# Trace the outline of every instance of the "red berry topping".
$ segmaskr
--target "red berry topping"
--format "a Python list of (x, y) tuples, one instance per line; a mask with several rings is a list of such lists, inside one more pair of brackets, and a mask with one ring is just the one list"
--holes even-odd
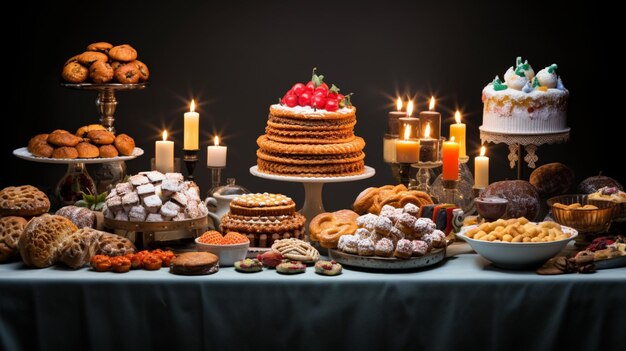
[(317, 109), (324, 109), (326, 105), (327, 99), (323, 96), (320, 94), (315, 94), (313, 97), (312, 102), (312, 106)]
[(298, 104), (301, 106), (306, 106), (310, 105), (311, 101), (311, 94), (308, 92), (303, 92), (298, 98)]
[(306, 90), (306, 86), (302, 83), (296, 83), (291, 89), (295, 94), (299, 96), (300, 95)]
[(316, 88), (314, 83), (311, 81), (309, 81), (306, 85), (306, 91), (311, 93), (314, 92), (315, 88)]
[(325, 108), (327, 111), (336, 111), (338, 108), (338, 104), (337, 100), (331, 99), (329, 99), (326, 101)]
[(282, 103), (286, 105), (289, 107), (296, 107), (294, 106), (298, 105), (298, 97), (295, 95), (288, 95), (283, 99), (284, 103)]

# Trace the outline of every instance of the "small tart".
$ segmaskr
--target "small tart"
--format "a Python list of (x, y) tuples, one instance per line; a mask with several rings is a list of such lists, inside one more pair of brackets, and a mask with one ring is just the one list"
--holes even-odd
[(306, 265), (304, 263), (297, 261), (286, 261), (288, 260), (284, 261), (276, 267), (276, 271), (279, 273), (284, 274), (293, 274), (304, 273), (306, 269)]
[(257, 259), (247, 258), (246, 259), (240, 260), (235, 262), (234, 265), (236, 271), (249, 273), (258, 272), (262, 271), (263, 266), (262, 262)]
[(314, 265), (315, 271), (315, 272), (322, 275), (326, 275), (331, 276), (338, 275), (342, 273), (342, 265), (333, 260), (331, 261), (319, 260), (321, 261), (316, 262), (315, 267)]

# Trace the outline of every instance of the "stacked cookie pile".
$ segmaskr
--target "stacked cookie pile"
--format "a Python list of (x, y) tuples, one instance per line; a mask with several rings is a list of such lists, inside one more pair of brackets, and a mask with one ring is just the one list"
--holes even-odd
[(245, 235), (250, 239), (251, 246), (262, 247), (270, 247), (275, 240), (293, 238), (302, 238), (305, 217), (295, 211), (295, 203), (292, 199), (281, 194), (258, 193), (241, 195), (232, 200), (230, 204), (230, 212), (222, 217), (221, 224), (223, 232), (234, 231)]
[(103, 212), (106, 218), (124, 221), (151, 222), (177, 221), (207, 216), (208, 210), (200, 198), (200, 190), (194, 182), (185, 181), (181, 173), (163, 173), (156, 171), (140, 172), (140, 173), (129, 178), (128, 182), (117, 184), (107, 197)]
[(62, 159), (91, 158), (107, 158), (132, 155), (135, 148), (135, 143), (134, 139), (126, 134), (120, 134), (116, 135), (108, 130), (103, 126), (98, 124), (93, 124), (79, 128), (74, 135), (66, 130), (57, 129), (48, 134), (39, 134), (30, 139), (28, 146), (28, 150), (33, 156)]
[(81, 54), (73, 56), (65, 62), (62, 72), (62, 77), (66, 82), (78, 84), (79, 83), (90, 82), (98, 84), (113, 83), (134, 84), (147, 81), (149, 77), (149, 71), (147, 66), (142, 62), (137, 59), (138, 55), (136, 50), (131, 46), (127, 44), (115, 46), (106, 42), (97, 42), (87, 46), (86, 51)]
[(366, 256), (396, 257), (402, 259), (407, 259), (413, 256), (423, 256), (434, 248), (441, 248), (446, 246), (445, 234), (441, 231), (436, 229), (435, 223), (431, 219), (419, 217), (419, 207), (409, 203), (402, 208), (397, 208), (387, 205), (383, 206), (379, 215), (371, 214), (361, 215), (356, 221), (359, 228), (353, 235), (344, 235), (339, 238), (338, 249), (348, 253)]

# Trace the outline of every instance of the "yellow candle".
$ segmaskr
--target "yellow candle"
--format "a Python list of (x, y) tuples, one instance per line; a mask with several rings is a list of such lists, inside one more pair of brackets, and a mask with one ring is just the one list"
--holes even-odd
[(414, 139), (410, 139), (411, 133), (411, 125), (408, 124), (404, 126), (404, 138), (396, 140), (396, 159), (398, 163), (414, 163), (419, 161), (419, 142)]
[(215, 135), (214, 140), (214, 146), (207, 146), (207, 167), (225, 167), (226, 164), (227, 148), (226, 146), (219, 146), (219, 137)]
[(396, 151), (396, 144), (397, 138), (388, 137), (390, 138), (385, 137), (383, 140), (383, 156), (384, 162), (389, 163), (395, 163), (397, 162)]
[(167, 141), (167, 131), (163, 131), (163, 141), (156, 141), (155, 150), (155, 169), (163, 173), (174, 172), (174, 141)]
[(450, 126), (450, 136), (455, 138), (455, 139), (459, 144), (459, 157), (466, 157), (466, 124), (461, 123), (461, 115), (459, 111), (456, 111), (455, 116), (456, 123)]
[(486, 149), (483, 145), (481, 148), (480, 155), (475, 157), (475, 166), (474, 164), (475, 172), (475, 182), (474, 186), (477, 188), (486, 188), (489, 184), (489, 158), (485, 154)]
[(459, 143), (455, 142), (453, 137), (451, 137), (451, 140), (443, 143), (442, 154), (443, 165), (442, 168), (442, 176), (443, 180), (458, 180), (459, 174)]
[(190, 107), (190, 112), (186, 112), (184, 115), (184, 150), (195, 150), (199, 149), (199, 114), (195, 110), (195, 101), (192, 99)]

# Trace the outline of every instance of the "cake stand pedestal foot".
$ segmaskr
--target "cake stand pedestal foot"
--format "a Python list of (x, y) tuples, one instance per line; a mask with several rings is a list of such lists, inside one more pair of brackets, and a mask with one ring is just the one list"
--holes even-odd
[(305, 194), (304, 204), (299, 212), (306, 217), (306, 221), (305, 226), (306, 231), (308, 234), (308, 225), (311, 219), (312, 219), (319, 214), (325, 212), (324, 205), (323, 207), (322, 190), (325, 183), (303, 183)]

